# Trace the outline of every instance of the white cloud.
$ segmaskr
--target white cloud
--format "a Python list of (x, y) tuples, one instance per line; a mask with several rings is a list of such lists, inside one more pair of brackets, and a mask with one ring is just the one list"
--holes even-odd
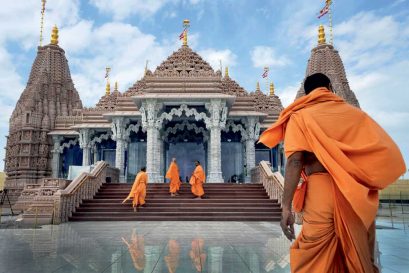
[(206, 61), (211, 65), (214, 70), (219, 70), (220, 68), (220, 61), (222, 62), (222, 66), (224, 67), (229, 66), (227, 67), (232, 67), (236, 65), (237, 56), (229, 49), (222, 50), (218, 50), (210, 48), (211, 49), (206, 49), (199, 52), (198, 54), (202, 56), (204, 59)]
[(172, 0), (91, 0), (90, 2), (96, 7), (100, 10), (100, 12), (112, 15), (115, 20), (121, 20), (125, 19), (130, 16), (136, 14), (146, 18), (154, 14), (159, 10), (166, 4)]
[(299, 89), (300, 89), (301, 85), (301, 83), (293, 83), (284, 87), (281, 91), (279, 88), (276, 92), (280, 99), (284, 107), (286, 107), (291, 104), (294, 100)]
[(277, 54), (274, 48), (266, 46), (257, 46), (252, 49), (250, 53), (252, 61), (254, 67), (261, 68), (267, 66), (271, 68), (272, 68), (282, 67), (287, 65), (291, 62), (290, 61), (286, 56), (281, 56)]

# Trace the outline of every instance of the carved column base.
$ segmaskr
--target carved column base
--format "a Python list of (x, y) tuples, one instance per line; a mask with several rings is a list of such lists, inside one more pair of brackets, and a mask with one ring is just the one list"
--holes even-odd
[(206, 183), (224, 183), (223, 177), (222, 176), (222, 172), (211, 172), (206, 179)]

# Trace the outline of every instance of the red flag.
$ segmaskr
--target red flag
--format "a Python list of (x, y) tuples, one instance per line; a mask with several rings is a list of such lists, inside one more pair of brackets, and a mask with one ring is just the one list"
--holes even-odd
[(319, 19), (325, 15), (329, 12), (329, 5), (327, 5), (322, 9), (321, 10), (319, 16), (318, 14), (318, 19)]
[(179, 35), (179, 39), (182, 40), (184, 38), (186, 29), (184, 29), (182, 33)]
[(264, 78), (268, 77), (268, 71), (270, 70), (266, 69), (265, 69), (263, 74), (262, 75), (263, 79)]

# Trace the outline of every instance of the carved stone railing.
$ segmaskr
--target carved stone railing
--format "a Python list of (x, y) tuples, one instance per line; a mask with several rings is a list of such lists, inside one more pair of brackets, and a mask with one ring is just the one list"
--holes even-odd
[(58, 191), (55, 195), (57, 198), (56, 210), (54, 214), (54, 223), (58, 223), (67, 222), (69, 218), (78, 206), (86, 199), (92, 199), (95, 194), (106, 180), (107, 177), (111, 177), (111, 181), (119, 181), (119, 169), (110, 166), (104, 161), (98, 161), (95, 167), (90, 173), (84, 172), (78, 176), (68, 185), (66, 189)]
[(284, 179), (281, 173), (272, 171), (270, 163), (266, 161), (261, 161), (260, 164), (251, 170), (251, 179), (253, 183), (262, 184), (264, 187), (270, 199), (277, 199), (280, 204), (281, 204), (284, 188)]
[(36, 195), (28, 207), (23, 214), (23, 219), (24, 223), (46, 224), (57, 224), (68, 221), (68, 219), (84, 199), (92, 199), (102, 184), (106, 182), (107, 177), (110, 177), (110, 181), (119, 181), (119, 170), (113, 167), (110, 167), (105, 161), (98, 161), (95, 167), (90, 173), (84, 172), (79, 175), (70, 183), (65, 188), (59, 187), (54, 187), (52, 192), (47, 188), (42, 187), (36, 188)]

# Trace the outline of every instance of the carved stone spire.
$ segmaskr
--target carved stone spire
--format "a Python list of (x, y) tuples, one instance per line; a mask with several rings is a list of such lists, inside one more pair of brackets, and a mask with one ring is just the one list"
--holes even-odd
[[(315, 73), (322, 73), (326, 75), (330, 78), (335, 94), (341, 97), (347, 102), (354, 106), (359, 107), (359, 103), (354, 93), (350, 88), (346, 75), (343, 63), (338, 51), (331, 45), (325, 43), (325, 36), (321, 36), (321, 42), (316, 47), (312, 49), (310, 58), (308, 61), (306, 72), (306, 77)], [(296, 99), (306, 94), (302, 85), (297, 94)], [(321, 35), (323, 32), (323, 28), (320, 27)]]
[(33, 64), (27, 85), (20, 97), (10, 119), (9, 128), (9, 135), (7, 140), (5, 166), (5, 170), (8, 176), (6, 183), (6, 187), (10, 189), (11, 195), (18, 195), (20, 190), (28, 183), (36, 183), (41, 177), (51, 176), (51, 156), (52, 142), (51, 137), (46, 134), (54, 128), (55, 120), (57, 116), (67, 116), (74, 115), (75, 109), (82, 109), (82, 103), (72, 81), (69, 68), (65, 54), (63, 49), (57, 46), (58, 40), (58, 33), (54, 30), (52, 44), (41, 47), (38, 47), (37, 55)]

